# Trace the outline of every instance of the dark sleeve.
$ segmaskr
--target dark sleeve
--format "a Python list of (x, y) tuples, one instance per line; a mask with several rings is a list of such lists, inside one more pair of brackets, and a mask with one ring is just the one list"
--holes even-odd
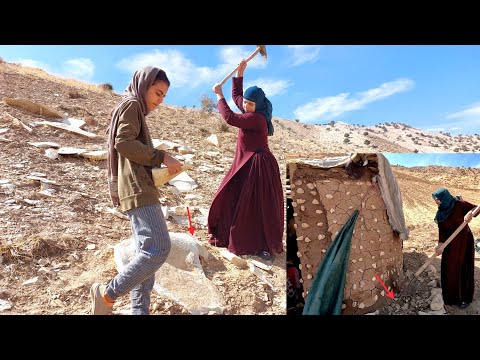
[(218, 101), (217, 107), (223, 119), (230, 125), (243, 129), (253, 129), (260, 128), (262, 122), (258, 120), (261, 115), (255, 113), (235, 113), (231, 110), (226, 101), (224, 97)]
[(164, 159), (165, 152), (154, 148), (145, 144), (137, 139), (141, 129), (141, 111), (139, 106), (136, 102), (132, 102), (129, 106), (119, 118), (115, 143), (115, 148), (119, 154), (133, 162), (146, 166), (160, 167)]
[(243, 109), (243, 77), (233, 77), (232, 82), (232, 98), (234, 102), (241, 112)]
[[(472, 204), (464, 200), (462, 202), (461, 200), (462, 206), (462, 211), (465, 216), (470, 210), (471, 210), (477, 207), (477, 205)], [(475, 218), (478, 214), (478, 213), (474, 215)]]

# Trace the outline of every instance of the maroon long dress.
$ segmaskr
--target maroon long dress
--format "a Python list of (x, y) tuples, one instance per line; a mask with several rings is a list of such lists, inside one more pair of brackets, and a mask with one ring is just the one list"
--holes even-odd
[[(474, 247), (474, 238), (468, 223), (462, 230), (447, 246), (443, 251), (441, 262), (441, 278), (442, 292), (444, 303), (448, 305), (458, 305), (462, 302), (471, 303), (473, 299), (474, 289), (474, 258), (475, 254)], [(439, 242), (442, 243), (446, 241), (464, 221), (464, 216), (472, 209), (477, 206), (466, 201), (458, 200), (451, 213), (444, 222), (438, 222), (439, 234)]]
[[(284, 215), (283, 192), (278, 163), (268, 147), (266, 118), (260, 113), (234, 113), (228, 105), (225, 99), (221, 99), (216, 106), (223, 118), (228, 124), (239, 128), (238, 132), (236, 152), (231, 166), (219, 187), (211, 205), (208, 218), (208, 230), (211, 235), (208, 243), (221, 247), (227, 247), (229, 251), (237, 255), (257, 254), (261, 251), (267, 251), (273, 254), (283, 252), (282, 240), (284, 228)], [(233, 77), (232, 96), (234, 101), (239, 109), (243, 109), (243, 78)]]

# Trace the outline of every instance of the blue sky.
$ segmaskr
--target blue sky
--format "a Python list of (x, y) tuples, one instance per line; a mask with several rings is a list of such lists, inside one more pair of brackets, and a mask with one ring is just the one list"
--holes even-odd
[(462, 153), (409, 153), (405, 154), (399, 153), (383, 153), (390, 163), (392, 165), (401, 165), (406, 167), (419, 166), (425, 166), (436, 165), (454, 167), (461, 167), (480, 168), (480, 154)]
[[(332, 120), (367, 126), (385, 122), (400, 122), (428, 131), (445, 131), (454, 134), (480, 134), (480, 45), (354, 45), (267, 45), (267, 58), (264, 62), (259, 54), (249, 63), (245, 75), (245, 87), (256, 85), (263, 88), (273, 105), (273, 115), (288, 120), (299, 119), (302, 123), (323, 124)], [(39, 67), (55, 75), (78, 79), (94, 84), (111, 83), (117, 93), (122, 93), (130, 81), (135, 70), (147, 65), (157, 66), (166, 70), (172, 85), (165, 100), (166, 104), (199, 108), (202, 95), (207, 94), (213, 98), (212, 86), (223, 79), (242, 59), (248, 57), (255, 49), (257, 45), (150, 45), (0, 45), (0, 56), (6, 61)], [(230, 100), (231, 80), (224, 85), (224, 94)]]

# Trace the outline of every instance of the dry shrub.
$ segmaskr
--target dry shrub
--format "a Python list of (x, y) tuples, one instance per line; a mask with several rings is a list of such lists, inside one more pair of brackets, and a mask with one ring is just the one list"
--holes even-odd
[(84, 120), (85, 120), (85, 124), (88, 126), (97, 126), (98, 124), (98, 123), (95, 119), (95, 118), (91, 116), (86, 116)]
[(230, 131), (230, 127), (224, 120), (220, 119), (219, 121), (218, 119), (218, 130), (221, 132), (228, 132)]
[(98, 85), (100, 89), (104, 90), (113, 91), (113, 88), (112, 84), (108, 83), (103, 83)]
[(64, 249), (53, 241), (52, 239), (46, 239), (42, 238), (37, 235), (33, 235), (28, 238), (28, 246), (25, 250), (34, 258), (47, 257), (54, 256), (58, 255), (62, 253)]
[(69, 90), (68, 97), (72, 99), (79, 98), (83, 98), (84, 96), (77, 90), (71, 90), (70, 92)]
[(0, 255), (2, 255), (4, 261), (13, 261), (18, 258), (29, 258), (33, 259), (38, 258), (55, 256), (63, 253), (64, 248), (55, 243), (52, 239), (45, 239), (35, 234), (30, 236), (24, 241), (14, 243), (0, 246)]
[(201, 108), (200, 115), (203, 119), (204, 118), (211, 115), (214, 110), (216, 109), (216, 105), (215, 101), (206, 94), (203, 94), (201, 98)]
[(201, 127), (203, 128), (200, 128), (200, 133), (201, 131), (202, 136), (209, 136), (211, 134), (209, 130), (205, 128)]

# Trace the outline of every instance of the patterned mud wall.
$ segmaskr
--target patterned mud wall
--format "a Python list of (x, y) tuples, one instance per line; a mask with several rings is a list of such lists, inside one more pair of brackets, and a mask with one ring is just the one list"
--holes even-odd
[(396, 287), (400, 279), (403, 264), (402, 241), (389, 225), (386, 209), (378, 187), (372, 180), (376, 173), (370, 167), (361, 179), (353, 180), (347, 175), (344, 168), (320, 169), (301, 164), (287, 164), (287, 170), (290, 175), (290, 183), (298, 245), (304, 291), (304, 297), (308, 297), (308, 291), (324, 255), (340, 230), (356, 209), (359, 210), (352, 239), (342, 309), (342, 314), (363, 314), (374, 311), (392, 299), (384, 297), (386, 292), (375, 276), (379, 276), (389, 290)]

